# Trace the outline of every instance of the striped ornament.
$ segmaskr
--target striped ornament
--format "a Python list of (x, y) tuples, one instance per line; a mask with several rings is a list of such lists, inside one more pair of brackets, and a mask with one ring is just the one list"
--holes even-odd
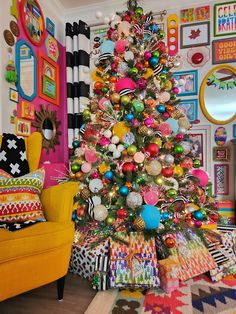
[(87, 208), (88, 213), (93, 220), (94, 218), (94, 206), (95, 208), (93, 200), (90, 196), (86, 201), (86, 202), (88, 206), (88, 210)]
[(153, 73), (154, 71), (154, 76), (158, 76), (162, 71), (163, 69), (163, 65), (158, 65), (154, 68)]

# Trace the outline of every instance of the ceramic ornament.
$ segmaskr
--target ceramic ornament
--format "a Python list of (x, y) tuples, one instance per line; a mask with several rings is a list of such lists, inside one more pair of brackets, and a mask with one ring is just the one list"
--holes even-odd
[(187, 60), (189, 64), (193, 67), (201, 67), (205, 65), (210, 59), (210, 49), (207, 47), (195, 47), (197, 48), (192, 48), (188, 50), (187, 56)]
[(223, 127), (219, 127), (215, 130), (215, 134), (214, 137), (215, 141), (218, 146), (222, 146), (226, 143), (227, 137), (227, 132), (225, 128)]
[(10, 23), (10, 27), (11, 31), (12, 32), (14, 36), (19, 37), (20, 33), (20, 30), (16, 22), (12, 20)]
[(15, 42), (15, 40), (13, 34), (10, 32), (12, 31), (6, 30), (5, 29), (3, 33), (4, 37), (4, 38), (6, 42), (9, 46), (14, 46)]

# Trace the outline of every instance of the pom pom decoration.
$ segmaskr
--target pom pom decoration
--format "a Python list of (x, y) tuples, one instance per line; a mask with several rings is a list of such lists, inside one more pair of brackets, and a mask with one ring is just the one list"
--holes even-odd
[(141, 216), (145, 224), (145, 228), (146, 230), (150, 230), (157, 229), (160, 223), (161, 216), (160, 213), (159, 209), (157, 207), (149, 205), (144, 205), (141, 212)]

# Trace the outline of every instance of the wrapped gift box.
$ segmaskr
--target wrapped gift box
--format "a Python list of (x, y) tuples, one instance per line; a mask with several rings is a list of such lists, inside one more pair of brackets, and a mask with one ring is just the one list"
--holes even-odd
[(110, 248), (110, 287), (142, 287), (146, 288), (155, 287), (160, 285), (158, 274), (157, 260), (156, 255), (155, 240), (156, 239), (152, 238), (146, 241), (142, 233), (134, 233), (134, 232), (130, 234), (130, 244), (129, 246), (120, 242), (115, 241), (111, 239)]
[(229, 222), (229, 224), (234, 224), (235, 222), (235, 213), (234, 202), (229, 200), (225, 200), (223, 201), (217, 201), (217, 205), (219, 214)]
[(73, 243), (71, 256), (70, 261), (69, 271), (82, 277), (89, 280), (92, 280), (96, 272), (95, 267), (96, 260), (97, 256), (109, 256), (109, 240), (101, 242), (97, 247), (91, 247), (94, 242), (94, 237), (87, 237), (81, 241)]
[(179, 287), (179, 277), (178, 277), (180, 266), (179, 261), (177, 256), (170, 256), (166, 259), (160, 260), (158, 262), (159, 275), (160, 281), (160, 286), (166, 293), (170, 293), (175, 290)]

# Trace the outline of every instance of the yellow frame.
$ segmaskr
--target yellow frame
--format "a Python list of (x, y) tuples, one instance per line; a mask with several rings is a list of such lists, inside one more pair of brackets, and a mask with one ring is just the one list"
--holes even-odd
[(200, 104), (201, 109), (205, 117), (211, 122), (215, 124), (222, 125), (229, 123), (235, 120), (236, 118), (236, 113), (230, 118), (226, 120), (222, 121), (217, 120), (212, 117), (208, 112), (205, 105), (204, 97), (204, 93), (208, 78), (212, 73), (218, 70), (222, 69), (226, 69), (231, 70), (235, 75), (236, 73), (236, 68), (232, 66), (225, 64), (224, 65), (220, 65), (216, 66), (208, 72), (203, 80), (201, 85), (199, 94)]

